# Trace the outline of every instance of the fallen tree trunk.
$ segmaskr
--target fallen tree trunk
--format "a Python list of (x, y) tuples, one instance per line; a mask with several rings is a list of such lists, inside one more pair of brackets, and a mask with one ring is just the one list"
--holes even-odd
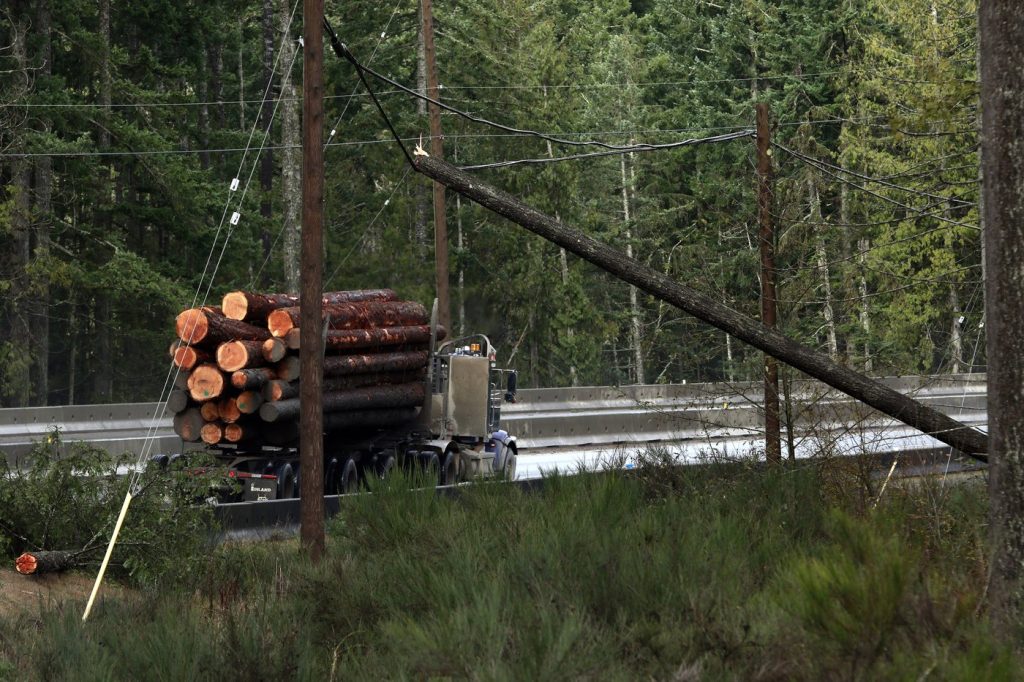
[(324, 376), (333, 376), (418, 369), (427, 365), (429, 357), (429, 351), (406, 351), (376, 354), (361, 354), (328, 356), (324, 358)]
[(269, 363), (275, 363), (283, 359), (287, 352), (288, 348), (284, 340), (274, 337), (263, 342), (262, 349), (262, 357)]
[[(298, 306), (300, 301), (299, 296), (288, 294), (266, 294), (242, 291), (235, 291), (225, 295), (222, 302), (222, 308), (226, 317), (237, 320), (264, 320), (272, 311), (280, 308)], [(336, 303), (370, 301), (392, 301), (397, 299), (397, 295), (392, 289), (371, 289), (323, 293), (322, 297), (323, 305), (331, 305)]]
[(173, 428), (175, 432), (183, 441), (190, 442), (196, 442), (200, 440), (200, 434), (202, 427), (206, 421), (198, 408), (189, 408), (182, 412), (175, 415), (173, 419)]
[(205, 422), (209, 422), (216, 421), (220, 415), (220, 410), (218, 402), (213, 399), (202, 404), (199, 409), (202, 417)]
[(187, 409), (189, 402), (189, 395), (187, 391), (175, 388), (176, 389), (171, 390), (166, 403), (167, 409), (174, 413), (179, 413)]
[[(412, 348), (422, 347), (430, 341), (430, 327), (426, 325), (344, 330), (329, 330), (324, 340), (325, 348), (335, 352), (345, 352), (367, 348), (398, 346), (404, 346)], [(288, 331), (284, 338), (288, 348), (293, 350), (300, 349), (300, 329), (296, 327)], [(447, 336), (447, 329), (438, 325), (436, 341), (443, 341)]]
[(223, 343), (218, 346), (216, 353), (216, 360), (218, 367), (226, 372), (233, 372), (243, 369), (261, 366), (266, 363), (263, 353), (263, 342), (255, 340), (235, 340)]
[(987, 461), (987, 436), (868, 377), (832, 361), (827, 355), (793, 340), (708, 296), (679, 283), (581, 232), (567, 226), (510, 195), (439, 159), (417, 154), (414, 161), (417, 170), (428, 177), (612, 274), (653, 296), (697, 317), (880, 411), (980, 460)]
[(251, 340), (262, 341), (270, 337), (270, 333), (267, 329), (225, 317), (218, 308), (205, 307), (185, 310), (176, 317), (176, 333), (181, 340), (194, 346), (201, 344), (207, 347), (212, 347), (225, 342), (237, 340)]
[(201, 438), (203, 442), (209, 445), (214, 445), (220, 442), (223, 438), (223, 425), (218, 422), (210, 422), (205, 424), (204, 424), (201, 430)]
[(215, 364), (204, 364), (195, 368), (190, 375), (188, 384), (191, 397), (198, 402), (203, 402), (220, 396), (223, 392), (225, 385), (225, 378), (223, 373)]
[[(422, 406), (425, 396), (425, 385), (419, 382), (388, 386), (380, 386), (323, 393), (323, 409), (325, 413), (358, 410)], [(300, 401), (297, 397), (290, 399), (264, 403), (260, 410), (260, 416), (264, 421), (271, 422), (293, 419), (299, 415)]]
[(191, 346), (179, 340), (172, 342), (169, 351), (173, 364), (183, 370), (190, 370), (198, 364), (210, 361), (213, 357), (209, 351)]
[(62, 571), (78, 565), (79, 552), (57, 550), (47, 551), (25, 552), (16, 558), (15, 565), (17, 572), (23, 575), (36, 575), (45, 573)]
[(231, 383), (234, 388), (244, 391), (249, 390), (259, 390), (268, 381), (276, 378), (276, 372), (270, 368), (253, 368), (233, 372), (231, 376)]
[[(425, 309), (420, 303), (409, 301), (342, 303), (323, 306), (322, 319), (330, 316), (330, 328), (338, 330), (424, 325), (428, 323), (430, 317)], [(290, 330), (300, 325), (299, 306), (274, 310), (267, 318), (267, 326), (271, 334), (276, 337), (285, 337)]]
[(243, 414), (255, 414), (264, 401), (260, 391), (254, 390), (248, 390), (243, 392), (236, 398), (236, 404), (239, 411)]

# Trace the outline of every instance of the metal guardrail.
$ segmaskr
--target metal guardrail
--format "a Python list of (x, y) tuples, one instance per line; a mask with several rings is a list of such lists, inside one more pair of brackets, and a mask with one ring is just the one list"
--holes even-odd
[[(502, 423), (508, 431), (518, 437), (521, 453), (561, 448), (606, 447), (627, 443), (733, 440), (736, 444), (758, 439), (762, 423), (760, 382), (526, 389), (519, 392), (517, 403), (503, 406)], [(153, 421), (163, 410), (159, 403), (120, 404), (0, 409), (0, 449), (10, 461), (23, 455), (55, 429), (59, 430), (62, 449), (82, 440), (107, 450), (114, 455), (139, 452), (152, 428), (151, 453), (178, 452), (202, 446), (183, 442), (172, 431), (170, 414)], [(875, 430), (894, 427), (895, 422), (814, 380), (792, 382), (792, 401), (796, 407), (795, 426), (800, 431), (831, 424), (846, 428), (853, 422)], [(881, 381), (955, 417), (977, 423), (985, 410), (985, 374), (886, 378)]]

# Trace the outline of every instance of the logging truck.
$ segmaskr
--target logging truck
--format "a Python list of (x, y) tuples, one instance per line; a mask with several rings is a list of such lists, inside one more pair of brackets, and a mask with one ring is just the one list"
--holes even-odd
[[(323, 390), (324, 493), (349, 494), (375, 478), (385, 478), (398, 468), (419, 472), (443, 486), (480, 477), (515, 478), (517, 452), (516, 439), (501, 428), (501, 403), (516, 400), (516, 374), (497, 367), (495, 350), (487, 336), (480, 334), (444, 341), (445, 330), (437, 324), (437, 303), (429, 317), (419, 303), (398, 301), (391, 290), (325, 293), (323, 324), (325, 347)], [(256, 501), (297, 497), (302, 473), (299, 461), (298, 334), (296, 301), (284, 295), (231, 292), (221, 307), (186, 310), (178, 317), (176, 328), (180, 342), (170, 350), (173, 363), (184, 369), (188, 379), (167, 404), (176, 413), (175, 429), (184, 441), (202, 442), (226, 468), (227, 483), (217, 489), (220, 499)]]

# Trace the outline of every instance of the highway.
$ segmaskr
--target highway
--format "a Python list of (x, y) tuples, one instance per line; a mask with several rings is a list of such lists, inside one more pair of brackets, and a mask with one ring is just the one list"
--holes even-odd
[[(567, 472), (606, 465), (629, 466), (635, 462), (635, 452), (650, 448), (666, 449), (681, 463), (748, 458), (764, 449), (760, 382), (678, 384), (610, 387), (586, 387), (520, 390), (516, 404), (505, 404), (502, 413), (503, 428), (518, 438), (519, 452), (517, 478), (530, 479), (555, 469)], [(112, 455), (139, 452), (149, 435), (153, 436), (150, 453), (173, 453), (198, 447), (181, 441), (172, 431), (170, 418), (156, 402), (15, 409), (0, 409), (0, 448), (12, 465), (56, 428), (65, 449), (80, 440), (108, 450)], [(943, 447), (937, 440), (880, 414), (813, 380), (794, 381), (790, 395), (794, 454), (801, 459), (823, 452), (839, 455), (928, 450)], [(887, 378), (883, 382), (973, 427), (985, 430), (987, 423), (985, 374)], [(789, 451), (784, 414), (783, 453)]]

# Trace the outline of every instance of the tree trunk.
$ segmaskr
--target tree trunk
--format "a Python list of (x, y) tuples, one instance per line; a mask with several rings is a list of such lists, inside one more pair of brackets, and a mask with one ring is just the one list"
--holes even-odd
[[(94, 400), (98, 402), (108, 402), (112, 400), (113, 388), (113, 364), (111, 338), (112, 326), (110, 296), (107, 291), (97, 291), (93, 305), (93, 327), (96, 340), (96, 363), (94, 379)], [(99, 27), (101, 47), (101, 66), (99, 96), (101, 106), (103, 127), (99, 130), (99, 150), (109, 151), (111, 141), (108, 131), (111, 126), (112, 73), (111, 62), (110, 0), (100, 0), (99, 13)], [(100, 200), (96, 206), (97, 220), (102, 233), (107, 234), (112, 230), (111, 214), (109, 208), (112, 167), (108, 164), (100, 164), (99, 194)]]
[[(337, 330), (347, 330), (418, 325), (426, 325), (429, 320), (429, 315), (420, 303), (408, 301), (389, 301), (385, 302), (368, 301), (351, 303), (336, 303), (323, 306), (323, 317), (330, 317), (329, 328)], [(274, 336), (283, 337), (293, 328), (299, 326), (299, 316), (300, 308), (296, 306), (275, 310), (268, 316), (267, 327)]]
[[(10, 237), (4, 244), (6, 260), (2, 276), (9, 278), (11, 289), (4, 295), (7, 318), (7, 331), (13, 357), (17, 357), (21, 361), (9, 363), (4, 372), (8, 379), (5, 386), (0, 386), (0, 397), (4, 397), (4, 405), (12, 407), (28, 407), (31, 402), (31, 376), (32, 338), (28, 304), (30, 284), (28, 272), (31, 237), (31, 165), (27, 159), (14, 159), (11, 163), (11, 185), (12, 203), (10, 211)], [(13, 22), (10, 38), (16, 80), (20, 91), (27, 94), (30, 88), (26, 42), (29, 21), (25, 19)]]
[(238, 24), (239, 45), (237, 56), (237, 71), (239, 114), (239, 130), (243, 132), (246, 128), (245, 101), (244, 62), (244, 47), (245, 43), (244, 30), (244, 18), (240, 18)]
[[(642, 344), (642, 325), (636, 287), (631, 285), (629, 289), (630, 319), (630, 331), (634, 371), (634, 383), (639, 384), (645, 384), (645, 378)], [(630, 173), (630, 178), (627, 182), (626, 155), (620, 155), (620, 162), (622, 181), (622, 191), (623, 213), (625, 226), (626, 257), (633, 259), (632, 236), (630, 225), (631, 215), (628, 189), (632, 183), (632, 169)]]
[(860, 322), (864, 338), (863, 348), (864, 356), (864, 361), (863, 365), (865, 373), (870, 373), (873, 368), (873, 364), (871, 352), (871, 326), (868, 293), (865, 268), (868, 250), (870, 249), (870, 239), (864, 238), (858, 240), (858, 245), (860, 269), (859, 276), (860, 316)]
[(429, 357), (429, 351), (402, 351), (398, 352), (361, 355), (355, 354), (350, 355), (328, 356), (324, 358), (324, 376), (337, 376), (375, 372), (387, 372), (418, 369), (427, 365)]
[[(261, 188), (260, 203), (260, 214), (263, 220), (261, 226), (262, 261), (267, 262), (270, 257), (272, 243), (269, 226), (272, 215), (272, 192), (274, 168), (273, 152), (269, 148), (261, 151), (259, 176)], [(274, 18), (274, 0), (263, 0), (262, 30), (263, 34), (263, 80), (267, 98), (273, 98), (276, 94), (273, 86), (274, 42), (275, 37)], [(272, 121), (274, 106), (269, 100), (263, 102), (260, 114), (260, 130), (258, 139), (262, 139), (265, 134), (270, 143), (269, 131)], [(265, 287), (269, 281), (269, 272), (264, 268), (262, 275), (262, 283)], [(281, 64), (281, 68), (286, 68), (288, 64)]]
[[(299, 104), (295, 86), (291, 78), (285, 78), (282, 94), (283, 100), (280, 104), (282, 111), (281, 125), (282, 153), (282, 193), (284, 213), (283, 220), (282, 258), (285, 283), (288, 291), (297, 294), (300, 286), (300, 241), (301, 225), (300, 212), (302, 199), (301, 190), (301, 164), (299, 144)], [(289, 28), (292, 2), (288, 0), (280, 0), (280, 13), (281, 30), (284, 34), (281, 62), (286, 65), (293, 62), (297, 45), (296, 41), (292, 40)]]
[(797, 342), (706, 295), (679, 283), (577, 230), (570, 228), (473, 176), (433, 157), (416, 155), (414, 159), (417, 170), (497, 213), (607, 271), (617, 277), (699, 318), (890, 416), (925, 432), (955, 448), (983, 459), (988, 443), (985, 435), (880, 383), (835, 363), (826, 355)]
[[(48, 404), (49, 385), (50, 325), (50, 284), (47, 276), (42, 276), (36, 284), (37, 293), (34, 297), (37, 303), (32, 320), (32, 332), (35, 348), (32, 382), (34, 388), (36, 405), (44, 406)], [(50, 254), (52, 215), (52, 190), (53, 184), (52, 157), (42, 155), (35, 160), (35, 196), (34, 229), (35, 242), (32, 256), (34, 260), (47, 260)], [(39, 0), (37, 7), (37, 21), (36, 32), (39, 36), (38, 73), (43, 79), (52, 75), (51, 13), (50, 0)], [(40, 119), (43, 132), (49, 134), (51, 127), (48, 115), (44, 114)]]
[(964, 371), (964, 365), (961, 321), (962, 317), (958, 294), (954, 283), (950, 283), (949, 288), (949, 302), (952, 314), (951, 327), (950, 352), (950, 373), (954, 374), (958, 374)]
[(832, 289), (824, 235), (825, 227), (821, 210), (821, 206), (816, 177), (813, 175), (808, 178), (808, 190), (811, 221), (815, 234), (815, 250), (819, 275), (820, 275), (823, 295), (822, 312), (826, 328), (828, 353), (833, 361), (838, 362), (838, 347), (832, 300)]
[(979, 20), (981, 60), (982, 157), (984, 161), (984, 192), (986, 259), (986, 286), (988, 411), (991, 454), (989, 476), (991, 555), (991, 578), (989, 598), (996, 631), (1007, 642), (1020, 647), (1019, 632), (1024, 619), (1024, 400), (1024, 316), (1024, 205), (1024, 85), (1024, 6), (1017, 0), (983, 0), (979, 4)]
[(244, 322), (227, 318), (217, 309), (208, 307), (185, 310), (176, 317), (176, 332), (181, 340), (192, 345), (201, 344), (205, 347), (215, 347), (222, 343), (237, 340), (253, 340), (262, 342), (271, 336), (266, 329)]
[(55, 550), (56, 551), (40, 551), (24, 553), (17, 558), (15, 564), (17, 572), (24, 575), (35, 575), (45, 573), (62, 571), (77, 565), (80, 553), (76, 552)]

